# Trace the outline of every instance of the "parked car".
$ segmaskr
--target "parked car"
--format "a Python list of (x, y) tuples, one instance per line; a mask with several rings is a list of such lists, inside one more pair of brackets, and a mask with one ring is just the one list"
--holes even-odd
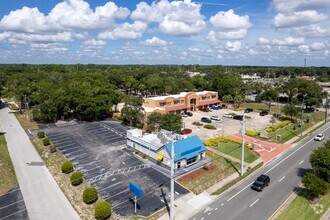
[(324, 135), (322, 134), (317, 134), (314, 138), (315, 141), (322, 141), (324, 139)]
[(233, 115), (229, 114), (230, 113), (226, 113), (222, 116), (228, 118), (233, 118)]
[(189, 116), (185, 113), (181, 113), (181, 116), (183, 117), (187, 117)]
[(216, 110), (222, 109), (222, 106), (213, 105), (212, 107), (211, 105), (211, 109)]
[(180, 134), (181, 132), (181, 136), (182, 135), (190, 134), (192, 131), (192, 129), (186, 128), (182, 130), (181, 130)]
[(270, 180), (269, 176), (268, 176), (264, 174), (263, 174), (259, 176), (252, 185), (251, 188), (258, 191), (262, 191), (263, 189), (264, 188), (269, 185)]
[(205, 112), (209, 112), (209, 109), (207, 108), (202, 108), (198, 110)]
[(221, 120), (220, 117), (216, 116), (217, 115), (212, 115), (210, 119), (217, 121), (220, 121)]
[(261, 116), (263, 116), (268, 115), (268, 111), (267, 110), (263, 110), (258, 114)]
[(191, 112), (187, 112), (185, 113), (189, 116), (193, 116), (193, 113)]
[(247, 108), (243, 111), (246, 113), (254, 112), (253, 111), (253, 109), (251, 108)]
[(241, 120), (242, 122), (243, 118), (243, 115), (237, 115), (233, 116), (233, 119), (237, 120)]
[(202, 117), (201, 120), (203, 122), (208, 123), (212, 123), (211, 119), (210, 119), (206, 117)]

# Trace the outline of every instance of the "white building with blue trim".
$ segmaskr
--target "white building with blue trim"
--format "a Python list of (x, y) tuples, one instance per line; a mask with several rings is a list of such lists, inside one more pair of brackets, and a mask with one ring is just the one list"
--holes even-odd
[(155, 160), (162, 163), (170, 168), (171, 149), (172, 143), (170, 138), (173, 138), (174, 142), (174, 151), (175, 155), (174, 159), (175, 165), (175, 169), (178, 169), (187, 167), (197, 163), (205, 158), (206, 154), (206, 148), (202, 141), (200, 140), (198, 136), (194, 136), (188, 137), (177, 134), (173, 134), (169, 131), (163, 130), (155, 134), (151, 133), (143, 133), (143, 131), (139, 129), (132, 129), (127, 131), (127, 145), (132, 148), (136, 151), (140, 152)]

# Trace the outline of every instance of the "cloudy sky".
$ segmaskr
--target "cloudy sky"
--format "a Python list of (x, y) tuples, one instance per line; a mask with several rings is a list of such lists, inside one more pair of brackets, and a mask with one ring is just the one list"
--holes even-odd
[(308, 66), (330, 66), (330, 0), (203, 0), (197, 1), (187, 0), (179, 1), (161, 0), (157, 1), (119, 0), (0, 0), (0, 63), (94, 63), (117, 64), (202, 64), (303, 66), (306, 57)]

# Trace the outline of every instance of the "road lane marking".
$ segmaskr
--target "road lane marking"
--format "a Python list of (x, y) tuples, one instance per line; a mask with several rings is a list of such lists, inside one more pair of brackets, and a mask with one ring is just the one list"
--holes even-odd
[(212, 212), (208, 213), (208, 215), (212, 214), (210, 213)]
[(235, 197), (240, 193), (243, 191), (253, 183), (252, 181), (250, 184), (249, 184), (241, 190), (227, 200), (227, 202), (228, 202)]
[(278, 181), (280, 182), (286, 177), (284, 176)]
[(220, 205), (223, 206), (225, 204), (223, 203)]
[(250, 208), (260, 200), (258, 199), (255, 201), (249, 206)]
[(301, 165), (304, 161), (303, 159), (300, 163), (299, 161), (299, 165)]
[(215, 208), (216, 211), (218, 208)]

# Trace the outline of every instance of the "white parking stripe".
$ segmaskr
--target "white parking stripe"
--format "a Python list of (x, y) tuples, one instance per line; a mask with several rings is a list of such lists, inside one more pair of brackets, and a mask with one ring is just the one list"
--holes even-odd
[(284, 176), (278, 181), (280, 182), (286, 177)]
[(301, 165), (304, 161), (303, 159), (300, 163), (299, 161), (299, 165)]
[(257, 200), (253, 202), (250, 206), (251, 207), (259, 201), (259, 199), (257, 199)]

